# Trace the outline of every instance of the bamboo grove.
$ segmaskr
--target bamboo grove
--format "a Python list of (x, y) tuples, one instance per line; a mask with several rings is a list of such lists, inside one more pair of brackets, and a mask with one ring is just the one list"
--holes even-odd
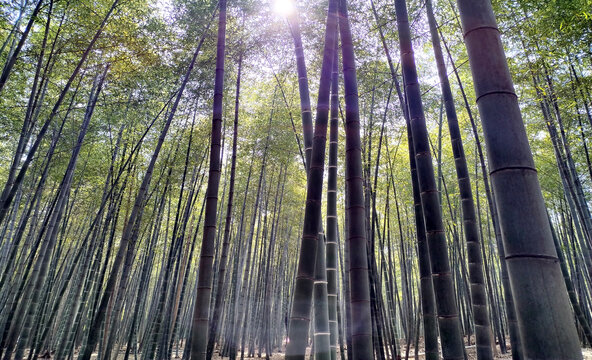
[(398, 359), (581, 359), (589, 356), (592, 339), (592, 10), (591, 0), (552, 1), (534, 0), (337, 0), (292, 2), (288, 0), (8, 0), (0, 3), (0, 322), (0, 359), (235, 359), (240, 358), (343, 360)]

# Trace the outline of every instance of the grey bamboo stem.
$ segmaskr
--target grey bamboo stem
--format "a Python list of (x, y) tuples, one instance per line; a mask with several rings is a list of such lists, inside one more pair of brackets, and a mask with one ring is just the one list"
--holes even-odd
[(355, 57), (351, 31), (348, 17), (347, 0), (339, 0), (339, 28), (342, 46), (343, 75), (344, 77), (345, 121), (346, 193), (346, 213), (347, 219), (346, 232), (347, 236), (346, 240), (349, 252), (349, 266), (351, 317), (352, 359), (359, 360), (373, 359), (372, 326), (370, 303), (370, 283), (367, 252), (368, 246), (366, 237), (364, 196), (360, 133), (359, 105)]
[(337, 26), (336, 12), (337, 8), (337, 0), (330, 0), (326, 26), (323, 58), (318, 96), (318, 102), (312, 150), (308, 166), (307, 191), (304, 221), (297, 275), (294, 289), (288, 337), (289, 341), (286, 351), (286, 359), (304, 359), (307, 342), (313, 293), (315, 262), (317, 247), (317, 239), (321, 223), (321, 205), (322, 183), (324, 171), (327, 124), (328, 123), (332, 65), (335, 48), (335, 41)]
[(436, 20), (433, 12), (431, 0), (426, 0), (426, 9), (433, 47), (449, 129), (458, 183), (461, 199), (464, 231), (467, 248), (467, 255), (469, 266), (469, 280), (471, 287), (471, 300), (475, 329), (477, 352), (478, 359), (493, 359), (493, 354), (491, 346), (491, 331), (485, 286), (485, 280), (483, 272), (483, 259), (481, 253), (481, 245), (479, 237), (479, 233), (468, 168), (466, 159), (454, 101), (447, 73), (437, 28)]
[(486, 0), (458, 0), (463, 31), (473, 77), (477, 102), (482, 120), (488, 152), (491, 179), (499, 215), (510, 281), (516, 309), (517, 319), (525, 357), (540, 359), (581, 359), (582, 355), (565, 285), (562, 276), (533, 159), (496, 22), (490, 2)]
[(207, 344), (213, 273), (214, 247), (216, 231), (216, 221), (220, 172), (220, 154), (221, 150), (223, 103), (226, 24), (226, 0), (219, 0), (219, 13), (214, 94), (211, 138), (210, 149), (210, 164), (208, 182), (206, 193), (206, 202), (203, 237), (198, 268), (197, 291), (192, 322), (190, 345), (190, 360), (205, 360), (207, 353)]
[(422, 102), (415, 63), (407, 12), (406, 0), (396, 0), (395, 5), (400, 42), (401, 62), (404, 81), (417, 170), (418, 180), (425, 223), (427, 240), (432, 273), (432, 278), (436, 299), (436, 306), (444, 359), (464, 359), (464, 349), (461, 331), (461, 327), (454, 295), (454, 287), (449, 260), (448, 252), (439, 199), (439, 194), (437, 190)]

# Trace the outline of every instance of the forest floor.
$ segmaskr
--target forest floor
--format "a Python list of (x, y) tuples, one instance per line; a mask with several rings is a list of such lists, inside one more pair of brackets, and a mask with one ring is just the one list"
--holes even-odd
[[(499, 345), (496, 346), (497, 353), (494, 355), (494, 359), (512, 359), (510, 347), (508, 346), (508, 351), (504, 354), (501, 353)], [(477, 358), (475, 345), (466, 346), (467, 356), (469, 360), (476, 360)], [(408, 359), (419, 360), (425, 359), (425, 353), (423, 352), (423, 348), (420, 348), (417, 359), (414, 356), (414, 350), (411, 346)], [(582, 351), (583, 356), (583, 360), (592, 360), (592, 348), (583, 348)], [(276, 353), (269, 359), (274, 360), (280, 360), (285, 358), (285, 353)], [(405, 349), (403, 345), (401, 348), (401, 359), (405, 359)], [(213, 358), (213, 360), (220, 360), (224, 359), (216, 354)], [(255, 357), (244, 357), (250, 359), (259, 359), (258, 353)], [(261, 358), (265, 359), (265, 354), (262, 354)], [(310, 348), (308, 348), (306, 353), (310, 353)], [(337, 359), (341, 359), (340, 358), (338, 349), (338, 354)], [(240, 354), (238, 354), (237, 359), (240, 359)], [(508, 344), (509, 346), (509, 338), (508, 340)]]
[[(477, 358), (475, 346), (467, 347), (467, 355), (469, 360), (476, 360)], [(584, 360), (592, 360), (592, 349), (588, 348), (584, 348), (582, 351)], [(511, 353), (502, 354), (499, 351), (498, 354), (494, 356), (494, 359), (512, 359)], [(269, 359), (274, 360), (280, 360), (285, 358), (285, 355), (282, 353), (276, 353)], [(418, 355), (417, 360), (425, 359), (425, 355), (421, 351)], [(223, 358), (217, 355), (213, 357), (213, 360), (222, 360)], [(413, 352), (410, 352), (409, 359), (415, 359)], [(403, 351), (401, 359), (405, 359), (405, 355)], [(254, 359), (258, 359), (257, 354)], [(265, 355), (263, 354), (262, 358), (264, 359)], [(340, 359), (338, 351), (338, 359)], [(236, 358), (240, 358), (240, 355)]]
[[(477, 358), (475, 348), (475, 346), (468, 346), (467, 349), (467, 355), (469, 360), (476, 360)], [(583, 360), (592, 360), (592, 349), (588, 348), (582, 349), (583, 356)], [(512, 359), (510, 351), (505, 354), (501, 354), (499, 351), (498, 354), (493, 357), (496, 359)], [(272, 357), (269, 358), (272, 360), (280, 360), (285, 358), (285, 353), (274, 353)], [(419, 352), (417, 359), (418, 360), (426, 359), (423, 352)], [(220, 360), (224, 359), (217, 354), (213, 356), (213, 360)], [(414, 352), (411, 351), (408, 358), (416, 360), (414, 356)], [(259, 359), (259, 355), (255, 355), (255, 357), (245, 357), (245, 359)], [(118, 356), (117, 360), (125, 358), (124, 357), (123, 353)], [(97, 355), (96, 353), (90, 358), (93, 360), (97, 359)], [(405, 360), (405, 355), (404, 350), (400, 358)], [(265, 354), (262, 354), (261, 360), (265, 358)], [(237, 359), (240, 359), (240, 354), (238, 354)], [(181, 358), (175, 358), (173, 355), (172, 359), (179, 359)], [(338, 353), (338, 359), (340, 359), (339, 352)]]
[[(496, 352), (494, 355), (494, 359), (512, 359), (511, 354), (511, 350), (509, 347), (509, 338), (508, 340), (508, 351), (505, 355), (501, 353), (499, 345), (496, 345)], [(408, 359), (419, 360), (425, 359), (425, 355), (423, 347), (418, 348), (418, 358), (413, 357), (415, 351), (412, 345), (409, 351)], [(476, 360), (477, 358), (475, 345), (466, 346), (468, 360)], [(583, 360), (592, 360), (592, 348), (582, 348)], [(285, 358), (285, 354), (282, 352), (280, 353), (275, 353), (269, 358), (272, 360), (280, 360)], [(253, 357), (245, 355), (245, 359), (265, 359), (265, 354), (263, 353), (260, 357), (258, 353)], [(400, 344), (401, 359), (406, 359), (405, 355), (406, 349), (404, 344)], [(222, 360), (223, 358), (216, 352), (213, 357), (213, 360)], [(118, 355), (117, 359), (119, 360), (124, 358), (124, 351)], [(97, 355), (96, 353), (90, 358), (93, 360), (97, 359)], [(183, 349), (182, 346), (179, 350), (179, 354), (182, 354)], [(173, 356), (171, 359), (180, 359), (180, 357)], [(310, 346), (307, 350), (307, 354), (310, 354)], [(237, 355), (237, 359), (240, 359), (240, 351)], [(340, 359), (338, 348), (338, 359)], [(422, 342), (420, 339), (420, 345)], [(129, 358), (133, 358), (133, 354), (132, 356)]]
[[(512, 359), (511, 352), (509, 345), (509, 338), (507, 341), (508, 347), (508, 351), (502, 355), (499, 345), (496, 345), (496, 352), (494, 355), (494, 359)], [(418, 357), (414, 358), (414, 349), (412, 345), (410, 349), (408, 359), (419, 360), (425, 359), (425, 355), (423, 347), (419, 347)], [(475, 345), (469, 345), (471, 346), (466, 346), (467, 356), (469, 360), (476, 360), (477, 358)], [(583, 360), (592, 360), (592, 348), (582, 348)], [(269, 358), (272, 360), (280, 360), (285, 358), (285, 354), (283, 353), (274, 353), (272, 357)], [(401, 359), (405, 359), (405, 351), (406, 349), (404, 344), (400, 344), (401, 348)], [(213, 360), (220, 360), (224, 359), (217, 354), (213, 356)], [(247, 359), (259, 359), (259, 355), (257, 353), (254, 357), (244, 357)], [(310, 348), (307, 348), (307, 353), (310, 353)], [(337, 359), (340, 359), (339, 349)], [(265, 359), (265, 354), (262, 354), (262, 359)], [(240, 359), (240, 352), (236, 358)], [(420, 339), (420, 345), (422, 342)]]

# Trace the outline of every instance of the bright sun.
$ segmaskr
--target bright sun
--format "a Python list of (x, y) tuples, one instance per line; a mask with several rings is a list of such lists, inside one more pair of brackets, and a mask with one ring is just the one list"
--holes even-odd
[(284, 16), (287, 16), (291, 14), (294, 10), (294, 5), (292, 1), (293, 0), (273, 0), (273, 4), (274, 10), (277, 14)]

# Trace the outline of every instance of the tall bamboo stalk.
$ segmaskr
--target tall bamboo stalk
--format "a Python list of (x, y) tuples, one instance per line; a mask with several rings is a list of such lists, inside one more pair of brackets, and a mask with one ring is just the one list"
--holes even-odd
[(233, 135), (230, 179), (224, 234), (218, 277), (217, 291), (215, 299), (214, 311), (210, 326), (210, 336), (208, 340), (207, 356), (208, 360), (212, 357), (215, 340), (218, 332), (219, 319), (222, 308), (222, 301), (225, 290), (225, 276), (229, 247), (230, 229), (232, 221), (232, 210), (234, 194), (234, 189), (236, 166), (238, 129), (240, 86), (242, 67), (243, 53), (239, 53), (238, 67), (238, 71), (236, 83), (235, 108), (233, 128)]
[(483, 263), (479, 233), (468, 168), (453, 97), (447, 73), (439, 37), (437, 23), (433, 12), (431, 0), (426, 0), (426, 9), (433, 47), (449, 129), (457, 177), (461, 200), (463, 221), (469, 267), (469, 280), (471, 287), (471, 302), (473, 310), (473, 320), (475, 324), (475, 329), (477, 352), (478, 359), (493, 359), (493, 354), (491, 346), (491, 331), (485, 286), (485, 280), (483, 272)]
[(342, 46), (342, 53), (344, 84), (345, 110), (345, 125), (346, 187), (347, 239), (349, 254), (349, 270), (350, 286), (352, 353), (352, 360), (373, 359), (372, 324), (370, 305), (370, 283), (367, 251), (368, 247), (366, 237), (364, 196), (360, 133), (359, 106), (355, 58), (346, 0), (339, 0), (339, 28)]
[(326, 233), (326, 265), (327, 279), (328, 301), (328, 315), (330, 331), (331, 360), (336, 360), (336, 354), (338, 330), (337, 313), (338, 309), (337, 294), (338, 281), (337, 268), (338, 247), (337, 238), (338, 225), (337, 218), (337, 169), (338, 147), (338, 132), (339, 128), (338, 119), (339, 96), (338, 91), (339, 86), (338, 65), (339, 56), (337, 51), (335, 51), (332, 68), (330, 114), (329, 158), (327, 188)]
[(399, 35), (402, 68), (412, 136), (423, 211), (432, 273), (432, 279), (434, 288), (443, 355), (444, 359), (464, 359), (464, 354), (460, 321), (457, 311), (446, 240), (439, 200), (439, 195), (436, 186), (428, 136), (415, 63), (407, 12), (406, 0), (396, 0), (395, 5)]
[(202, 360), (206, 358), (210, 307), (213, 275), (212, 271), (216, 230), (216, 221), (220, 172), (220, 158), (222, 129), (225, 48), (226, 26), (226, 0), (219, 0), (219, 11), (216, 62), (212, 125), (210, 148), (210, 159), (208, 183), (206, 194), (206, 203), (203, 235), (198, 270), (197, 291), (192, 322), (190, 345), (190, 360)]
[(294, 289), (288, 337), (289, 341), (286, 351), (286, 359), (304, 359), (307, 342), (313, 293), (315, 263), (317, 247), (317, 240), (321, 222), (321, 205), (322, 181), (324, 172), (326, 137), (329, 110), (332, 64), (334, 55), (337, 24), (336, 12), (337, 8), (337, 0), (330, 0), (327, 17), (322, 67), (319, 88), (312, 152), (308, 166), (307, 191), (304, 221), (297, 275)]
[(581, 352), (577, 334), (569, 306), (569, 301), (559, 265), (532, 156), (497, 25), (490, 2), (485, 0), (458, 0), (461, 20), (475, 87), (477, 102), (482, 119), (488, 152), (492, 183), (500, 220), (508, 269), (516, 310), (519, 329), (525, 357), (540, 359), (562, 358), (567, 359), (581, 359)]

